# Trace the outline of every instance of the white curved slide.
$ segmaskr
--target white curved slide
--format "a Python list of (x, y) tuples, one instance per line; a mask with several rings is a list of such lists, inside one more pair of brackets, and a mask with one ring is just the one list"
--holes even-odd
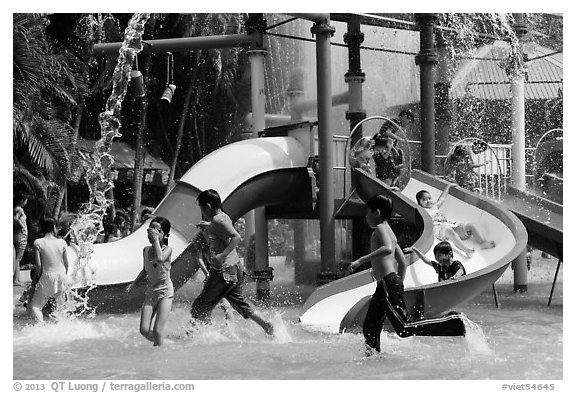
[[(460, 189), (452, 189), (443, 206), (443, 211), (450, 220), (458, 222), (475, 222), (490, 240), (495, 240), (497, 244), (496, 248), (482, 250), (470, 240), (465, 241), (471, 247), (476, 247), (476, 252), (469, 259), (455, 251), (454, 258), (462, 261), (467, 271), (467, 275), (457, 280), (438, 282), (434, 269), (419, 259), (413, 254), (405, 256), (409, 264), (404, 282), (407, 306), (412, 316), (434, 317), (450, 310), (455, 306), (472, 298), (498, 279), (509, 263), (520, 254), (527, 242), (526, 231), (517, 218), (497, 204)], [(358, 329), (364, 318), (368, 302), (376, 287), (369, 269), (325, 285), (317, 289), (305, 303), (300, 321), (303, 325), (312, 329), (333, 333)], [(434, 199), (438, 198), (447, 183), (422, 172), (416, 171), (402, 192), (402, 200), (408, 200), (422, 217), (424, 232), (418, 242), (418, 246), (431, 260), (435, 259), (432, 250), (437, 241), (432, 234), (432, 223), (426, 212), (416, 204), (415, 194), (421, 190), (428, 190)], [(366, 172), (359, 171), (361, 177), (359, 187), (371, 188), (359, 193), (364, 200), (377, 193), (394, 194), (389, 188)]]
[[(297, 176), (291, 175), (294, 170), (305, 170), (308, 160), (307, 150), (295, 139), (290, 137), (271, 137), (267, 138), (245, 140), (227, 145), (206, 156), (192, 167), (177, 183), (173, 190), (160, 202), (153, 215), (162, 216), (170, 220), (172, 225), (169, 243), (173, 250), (173, 264), (171, 276), (176, 289), (184, 284), (198, 269), (191, 245), (198, 233), (196, 225), (201, 220), (201, 213), (195, 199), (201, 190), (216, 189), (221, 196), (226, 211), (234, 220), (254, 208), (268, 203), (281, 202), (300, 191), (299, 185), (292, 182)], [(112, 243), (95, 244), (90, 266), (93, 270), (96, 287), (90, 291), (89, 298), (99, 309), (120, 310), (139, 304), (142, 290), (132, 295), (127, 295), (121, 292), (125, 285), (134, 279), (142, 268), (142, 250), (148, 243), (146, 229), (149, 225), (145, 224), (128, 236)]]

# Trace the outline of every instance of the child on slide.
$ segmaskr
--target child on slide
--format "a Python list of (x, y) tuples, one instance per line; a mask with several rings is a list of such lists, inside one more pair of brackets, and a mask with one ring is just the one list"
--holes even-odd
[(421, 190), (416, 195), (417, 203), (422, 207), (431, 215), (434, 225), (434, 236), (441, 241), (450, 241), (454, 243), (455, 247), (463, 252), (466, 257), (470, 258), (476, 249), (467, 246), (463, 241), (471, 237), (479, 244), (481, 249), (486, 249), (495, 247), (496, 243), (485, 238), (476, 224), (472, 223), (458, 223), (449, 221), (440, 208), (444, 203), (448, 194), (450, 189), (455, 184), (448, 184), (436, 202), (433, 201), (430, 194), (427, 190)]
[(418, 249), (415, 247), (408, 247), (403, 249), (404, 254), (414, 252), (427, 264), (433, 267), (438, 275), (438, 281), (450, 280), (454, 280), (466, 274), (466, 270), (461, 262), (453, 259), (453, 251), (450, 243), (446, 241), (442, 241), (435, 246), (433, 250), (436, 261), (431, 260)]

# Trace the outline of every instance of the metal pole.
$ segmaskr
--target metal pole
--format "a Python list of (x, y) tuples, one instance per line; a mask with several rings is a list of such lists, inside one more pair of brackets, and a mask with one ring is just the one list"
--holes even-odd
[[(518, 57), (511, 57), (511, 59), (517, 59), (517, 62), (513, 62), (509, 70), (509, 75), (511, 79), (511, 108), (512, 142), (511, 154), (512, 162), (512, 168), (510, 181), (512, 186), (521, 191), (526, 191), (525, 150), (525, 130), (524, 85), (525, 71), (523, 57), (523, 53), (520, 53)], [(528, 269), (525, 251), (516, 261), (514, 272), (514, 291), (527, 292)], [(524, 22), (523, 14), (514, 14), (515, 21), (514, 30), (517, 36), (521, 52), (522, 50), (522, 42), (528, 31), (528, 27)], [(512, 56), (518, 56), (518, 54), (511, 53)]]
[(328, 18), (321, 22), (316, 22), (310, 31), (316, 36), (317, 80), (318, 112), (318, 128), (320, 176), (320, 192), (319, 199), (321, 243), (321, 271), (318, 278), (319, 285), (331, 281), (336, 278), (335, 246), (334, 203), (333, 145), (333, 132), (331, 122), (331, 48), (330, 44), (335, 28), (330, 26)]
[[(143, 54), (190, 51), (200, 49), (230, 48), (231, 47), (249, 47), (255, 43), (255, 37), (249, 34), (230, 34), (232, 35), (192, 37), (151, 40), (143, 40), (143, 50), (139, 53)], [(95, 44), (92, 48), (93, 55), (98, 56), (117, 56), (123, 42), (115, 42), (113, 43)]]
[(450, 143), (449, 139), (451, 120), (451, 104), (449, 98), (449, 92), (451, 87), (452, 73), (450, 65), (450, 58), (448, 52), (448, 45), (444, 37), (438, 32), (436, 32), (436, 45), (438, 50), (439, 60), (437, 71), (437, 80), (434, 85), (435, 95), (436, 125), (436, 156), (442, 159), (437, 163), (436, 168), (443, 168), (436, 172), (443, 174), (444, 162), (447, 155), (450, 149)]
[[(262, 33), (267, 26), (262, 14), (250, 14), (249, 18), (246, 24), (246, 28), (253, 40), (254, 44), (252, 49), (248, 51), (250, 59), (251, 71), (251, 93), (252, 115), (252, 132), (249, 138), (257, 138), (257, 133), (265, 129), (265, 92), (264, 59), (267, 50), (263, 47)], [(253, 232), (255, 236), (255, 269), (254, 273), (257, 278), (256, 293), (258, 299), (265, 299), (269, 297), (271, 273), (269, 268), (268, 251), (268, 230), (266, 216), (264, 207), (254, 209), (253, 213), (245, 215), (247, 235), (245, 241), (249, 241), (250, 236)], [(247, 232), (250, 230), (254, 231), (251, 233)], [(251, 224), (248, 220), (252, 220)]]
[(437, 18), (435, 14), (415, 14), (420, 27), (420, 51), (415, 60), (420, 67), (421, 114), (421, 141), (422, 139), (421, 151), (422, 169), (431, 174), (435, 174), (435, 151), (434, 94), (434, 66), (438, 62), (434, 47), (434, 23)]
[[(365, 74), (361, 68), (361, 55), (360, 46), (364, 39), (364, 35), (360, 30), (361, 28), (359, 16), (352, 16), (347, 24), (347, 32), (344, 36), (344, 41), (348, 47), (348, 53), (349, 67), (348, 71), (345, 75), (345, 82), (347, 83), (350, 94), (349, 109), (346, 113), (346, 119), (350, 121), (350, 132), (354, 129), (359, 122), (366, 118), (366, 112), (363, 108), (363, 104), (362, 85), (366, 79)], [(357, 260), (363, 253), (362, 244), (364, 244), (363, 239), (365, 225), (362, 218), (352, 218), (352, 258)], [(362, 136), (362, 131), (361, 127), (350, 137), (349, 146), (353, 146)], [(349, 193), (355, 187), (351, 183)], [(353, 172), (350, 177), (354, 176)]]

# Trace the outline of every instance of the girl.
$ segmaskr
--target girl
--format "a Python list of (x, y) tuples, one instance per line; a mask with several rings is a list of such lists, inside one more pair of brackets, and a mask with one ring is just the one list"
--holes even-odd
[(36, 272), (41, 272), (41, 275), (36, 285), (34, 295), (28, 305), (29, 311), (39, 322), (43, 322), (43, 318), (42, 309), (51, 297), (55, 297), (57, 309), (61, 309), (64, 303), (65, 292), (67, 285), (68, 257), (67, 250), (67, 243), (62, 239), (57, 238), (56, 220), (50, 218), (43, 218), (40, 223), (41, 229), (45, 237), (34, 240), (35, 258), (35, 266)]
[(171, 227), (170, 221), (162, 217), (155, 217), (150, 223), (148, 230), (148, 239), (151, 245), (143, 248), (143, 269), (132, 283), (127, 286), (126, 291), (130, 292), (134, 286), (148, 276), (149, 284), (145, 294), (145, 299), (141, 310), (140, 327), (140, 333), (147, 339), (153, 342), (155, 346), (161, 346), (164, 340), (164, 327), (171, 309), (174, 292), (173, 284), (170, 278), (171, 259), (172, 249), (168, 245), (168, 239)]
[(454, 243), (455, 247), (464, 252), (465, 256), (470, 258), (475, 249), (466, 246), (462, 241), (473, 237), (479, 244), (482, 249), (492, 248), (495, 247), (495, 242), (486, 240), (476, 225), (472, 223), (457, 223), (449, 221), (440, 208), (445, 201), (448, 193), (453, 184), (448, 184), (436, 202), (433, 201), (429, 192), (423, 189), (416, 194), (417, 203), (424, 208), (425, 208), (432, 218), (434, 226), (434, 236), (441, 241), (450, 241)]

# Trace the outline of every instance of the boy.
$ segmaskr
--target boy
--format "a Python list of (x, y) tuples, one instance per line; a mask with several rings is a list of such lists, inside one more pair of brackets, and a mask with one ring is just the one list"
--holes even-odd
[(246, 319), (250, 318), (263, 328), (266, 334), (272, 335), (274, 330), (272, 324), (266, 321), (259, 315), (242, 295), (241, 284), (243, 277), (243, 271), (240, 259), (237, 253), (236, 248), (241, 241), (241, 237), (234, 227), (230, 218), (222, 209), (221, 199), (217, 191), (210, 189), (201, 192), (197, 198), (203, 217), (208, 221), (198, 222), (197, 227), (203, 229), (210, 248), (210, 271), (206, 282), (200, 294), (193, 303), (191, 310), (192, 317), (203, 321), (208, 319), (210, 313), (223, 298), (227, 299), (234, 309)]
[[(352, 262), (348, 269), (352, 271), (367, 261), (371, 261), (373, 276), (377, 283), (376, 290), (371, 299), (363, 326), (363, 332), (367, 349), (366, 354), (371, 355), (373, 351), (380, 352), (380, 336), (386, 315), (388, 316), (397, 334), (404, 337), (412, 334), (406, 329), (407, 321), (403, 282), (406, 272), (406, 262), (402, 251), (397, 243), (397, 239), (388, 223), (392, 213), (392, 200), (384, 195), (376, 195), (369, 200), (366, 205), (366, 219), (369, 226), (374, 229), (370, 241), (371, 253), (367, 254)], [(399, 266), (396, 270), (396, 261)]]
[[(376, 290), (370, 301), (363, 326), (363, 330), (366, 346), (366, 352), (368, 356), (376, 352), (380, 352), (380, 336), (386, 316), (388, 317), (396, 333), (401, 337), (406, 337), (414, 335), (425, 336), (437, 335), (442, 336), (465, 335), (465, 328), (461, 314), (452, 312), (446, 315), (429, 319), (420, 319), (414, 322), (410, 322), (407, 313), (404, 298), (404, 289), (403, 282), (406, 272), (406, 262), (402, 251), (397, 243), (396, 237), (388, 223), (392, 213), (392, 200), (384, 195), (376, 195), (369, 200), (366, 205), (366, 219), (368, 223), (374, 230), (370, 242), (372, 252), (351, 263), (349, 267), (350, 272), (369, 260), (372, 262), (372, 273), (377, 283)], [(396, 261), (399, 269), (396, 269)]]
[(453, 260), (453, 251), (450, 243), (446, 241), (442, 241), (435, 246), (433, 250), (436, 261), (431, 260), (415, 247), (410, 247), (403, 249), (404, 253), (408, 253), (415, 252), (422, 260), (424, 262), (432, 266), (438, 274), (438, 281), (442, 281), (450, 279), (453, 280), (466, 274), (466, 270), (461, 262)]

